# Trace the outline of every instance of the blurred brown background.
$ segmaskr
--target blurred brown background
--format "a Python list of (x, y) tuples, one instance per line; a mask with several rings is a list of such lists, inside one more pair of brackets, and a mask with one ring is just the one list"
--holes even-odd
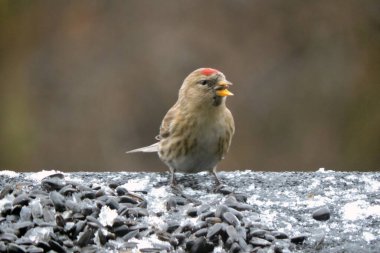
[(242, 1), (182, 1), (178, 0), (162, 1), (10, 1), (0, 0), (0, 168), (27, 171), (56, 168), (62, 170), (107, 170), (154, 171), (167, 170), (155, 154), (137, 154), (125, 155), (125, 151), (153, 143), (163, 116), (176, 100), (179, 87), (187, 74), (199, 67), (213, 67), (221, 70), (234, 85), (231, 90), (236, 95), (228, 99), (228, 105), (235, 116), (236, 134), (228, 156), (219, 166), (221, 170), (244, 169), (267, 170), (315, 170), (321, 167), (339, 170), (378, 170), (380, 165), (380, 1)]

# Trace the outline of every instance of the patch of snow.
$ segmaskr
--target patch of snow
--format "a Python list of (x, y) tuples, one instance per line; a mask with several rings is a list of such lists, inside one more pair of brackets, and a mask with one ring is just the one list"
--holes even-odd
[(46, 241), (49, 239), (50, 233), (54, 233), (53, 231), (53, 227), (35, 227), (35, 228), (28, 230), (24, 237), (26, 237), (34, 243), (36, 244), (41, 241)]
[(190, 187), (187, 187), (183, 189), (183, 193), (184, 193), (191, 196), (191, 195), (195, 195), (201, 191), (197, 190), (194, 190), (194, 189)]
[(208, 194), (201, 194), (201, 196), (197, 195), (199, 196), (199, 200), (207, 202), (212, 203), (213, 200), (217, 200), (219, 196), (217, 195), (219, 194), (210, 193)]
[(213, 253), (222, 253), (226, 251), (220, 246), (218, 246), (214, 248)]
[(377, 239), (377, 237), (371, 233), (366, 231), (364, 231), (363, 234), (363, 239), (368, 243)]
[(277, 214), (279, 213), (270, 209), (265, 209), (267, 210), (262, 210), (262, 212), (260, 214), (261, 221), (265, 224), (270, 227), (272, 227), (274, 226), (274, 222), (276, 222), (277, 218)]
[(152, 216), (154, 215), (150, 215), (146, 217), (143, 220), (150, 226), (158, 228), (164, 230), (164, 229), (167, 225), (162, 218), (163, 217)]
[(138, 251), (134, 251), (136, 252), (140, 252), (139, 250), (145, 248), (154, 248), (158, 246), (160, 246), (163, 248), (171, 248), (171, 244), (168, 242), (163, 241), (159, 240), (155, 234), (151, 236), (150, 237), (141, 239), (133, 238), (128, 241), (131, 242), (137, 243), (137, 247)]
[(39, 182), (46, 177), (47, 177), (54, 174), (61, 173), (62, 173), (61, 171), (53, 170), (41, 170), (43, 171), (32, 173), (25, 178), (38, 182)]
[(346, 180), (350, 180), (353, 181), (358, 179), (359, 178), (355, 175), (351, 174), (346, 176), (345, 177)]
[(343, 218), (346, 220), (353, 220), (362, 219), (371, 216), (380, 216), (380, 205), (371, 205), (367, 202), (363, 200), (359, 200), (345, 204), (342, 208)]
[[(107, 242), (107, 246), (101, 245), (101, 248), (97, 248), (99, 249), (95, 252), (117, 253), (123, 252), (128, 253), (132, 253), (136, 252), (140, 253), (137, 248), (133, 249), (128, 249), (128, 251), (126, 251), (124, 246), (125, 242), (125, 241), (120, 238), (115, 239), (117, 240), (108, 240)], [(94, 238), (94, 242), (96, 239), (97, 238)], [(100, 250), (101, 249), (103, 250)]]
[[(74, 175), (74, 176), (73, 178), (71, 173), (63, 173), (64, 175), (64, 177), (66, 181), (70, 181), (78, 183), (83, 183), (84, 181), (83, 179)], [(95, 184), (95, 178), (94, 180), (93, 178), (91, 183)], [(85, 182), (88, 183), (90, 182)]]
[(329, 198), (318, 195), (311, 198), (309, 198), (304, 202), (308, 208), (313, 208), (323, 206), (331, 202), (331, 199)]
[(116, 210), (112, 209), (105, 205), (105, 206), (102, 207), (99, 214), (99, 222), (104, 226), (112, 226), (116, 217), (118, 216), (118, 214)]
[(132, 238), (127, 242), (129, 242), (136, 243), (137, 245), (137, 249), (135, 249), (131, 252), (140, 252), (139, 248), (152, 248), (153, 246), (151, 242), (147, 239), (145, 238), (141, 240), (142, 239)]
[[(277, 229), (282, 232), (289, 233), (293, 231), (293, 229), (294, 231), (293, 226), (291, 222), (284, 222), (280, 228)], [(293, 220), (295, 220), (294, 217)]]
[(196, 217), (194, 218), (187, 218), (181, 221), (180, 226), (184, 227), (188, 225), (195, 226), (197, 224), (198, 218)]
[(367, 192), (375, 192), (379, 190), (380, 188), (380, 181), (376, 180), (374, 180), (371, 178), (365, 178), (365, 180), (364, 180), (366, 184), (365, 183), (365, 188)]
[(326, 169), (322, 167), (318, 169), (317, 172), (322, 173), (331, 173), (335, 171), (331, 170), (326, 170)]
[[(97, 246), (101, 246), (101, 243), (99, 237), (99, 232), (101, 229), (102, 228), (98, 229), (95, 233), (94, 241)], [(106, 229), (102, 229), (102, 233), (104, 231), (106, 231)]]
[(329, 177), (325, 177), (324, 180), (325, 181), (329, 181), (333, 183), (336, 183), (336, 178), (333, 176), (327, 176)]
[(167, 187), (165, 186), (164, 186), (157, 188), (153, 188), (149, 193), (149, 195), (153, 200), (150, 201), (148, 198), (148, 210), (152, 210), (154, 212), (166, 212), (165, 200), (170, 196), (173, 195), (173, 194), (167, 191)]
[(265, 202), (258, 199), (258, 196), (254, 195), (252, 196), (247, 199), (247, 203), (251, 205), (253, 205), (262, 206)]
[(249, 185), (247, 189), (247, 191), (254, 191), (255, 189), (256, 188), (254, 183), (253, 183)]
[(0, 175), (5, 176), (12, 178), (19, 176), (19, 173), (13, 171), (7, 170), (1, 170), (0, 173)]
[(6, 195), (3, 199), (0, 199), (0, 213), (2, 212), (5, 205), (9, 203), (12, 204), (12, 203), (15, 198), (12, 194), (10, 194)]
[(128, 180), (128, 182), (120, 186), (130, 191), (142, 191), (146, 190), (148, 185), (149, 185), (150, 181), (150, 177), (148, 176), (146, 176), (146, 177), (138, 179), (132, 179)]
[(310, 188), (308, 189), (314, 189), (320, 186), (321, 182), (319, 178), (313, 178), (311, 183), (310, 184)]
[[(222, 178), (223, 179), (233, 179), (234, 177), (235, 176), (230, 173), (221, 172), (217, 172), (218, 176)], [(236, 173), (236, 177), (237, 177), (239, 176), (237, 171)], [(208, 176), (206, 175), (205, 174), (204, 172), (204, 175), (205, 176)]]

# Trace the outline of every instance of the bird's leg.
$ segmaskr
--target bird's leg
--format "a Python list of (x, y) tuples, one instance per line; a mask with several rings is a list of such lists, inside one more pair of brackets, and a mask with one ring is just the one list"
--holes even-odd
[(171, 172), (170, 183), (173, 188), (177, 188), (177, 182), (175, 176), (175, 171), (174, 169), (170, 169)]
[(218, 187), (222, 185), (222, 183), (218, 177), (216, 173), (215, 168), (212, 172), (213, 176), (214, 174), (216, 187)]
[(172, 189), (174, 194), (178, 195), (182, 195), (183, 193), (181, 188), (177, 183), (175, 176), (175, 170), (170, 168), (171, 173), (170, 180), (170, 185)]
[(214, 175), (215, 179), (215, 184), (216, 184), (213, 191), (216, 193), (223, 193), (223, 188), (224, 190), (225, 186), (221, 181), (217, 175), (216, 173), (216, 169), (215, 167), (211, 173)]

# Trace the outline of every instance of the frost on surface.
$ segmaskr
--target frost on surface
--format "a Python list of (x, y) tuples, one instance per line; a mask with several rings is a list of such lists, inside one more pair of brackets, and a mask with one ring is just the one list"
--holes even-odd
[[(134, 238), (131, 239), (130, 242), (134, 242), (137, 243), (137, 247), (138, 249), (149, 248), (153, 248), (157, 247), (162, 248), (170, 248), (171, 246), (169, 242), (162, 241), (158, 239), (156, 235), (155, 235), (148, 236), (150, 237), (140, 239)], [(135, 252), (139, 252), (141, 251), (137, 251)]]
[(363, 236), (364, 240), (368, 242), (369, 243), (372, 241), (376, 240), (377, 239), (378, 239), (375, 235), (369, 232), (365, 232), (367, 231), (363, 232)]
[(0, 170), (0, 176), (6, 176), (11, 178), (19, 176), (19, 173), (13, 171), (7, 170)]
[(0, 199), (0, 212), (2, 212), (5, 206), (10, 205), (11, 205), (15, 197), (12, 195), (9, 194), (7, 195), (2, 199)]
[(99, 222), (104, 226), (112, 226), (114, 223), (115, 218), (119, 215), (118, 214), (116, 210), (112, 209), (111, 210), (108, 206), (104, 205), (101, 209), (99, 215)]
[(31, 173), (27, 176), (27, 180), (28, 179), (38, 182), (42, 180), (44, 178), (54, 174), (61, 173), (63, 173), (62, 172), (55, 170), (41, 170), (43, 171), (32, 173)]
[(162, 186), (160, 187), (151, 189), (150, 193), (148, 197), (148, 206), (150, 211), (155, 212), (165, 212), (166, 210), (165, 201), (168, 197), (174, 195), (168, 191), (167, 186)]
[(41, 241), (47, 241), (50, 235), (50, 233), (54, 233), (53, 231), (53, 227), (37, 227), (27, 231), (27, 233), (25, 235), (31, 242), (36, 243), (40, 242)]
[(150, 180), (151, 179), (147, 176), (143, 178), (133, 179), (127, 180), (129, 181), (120, 187), (123, 187), (129, 191), (142, 191), (146, 190), (148, 183), (149, 185)]
[(357, 200), (357, 201), (346, 203), (342, 208), (342, 214), (343, 219), (349, 221), (361, 219), (365, 219), (371, 216), (377, 217), (379, 220), (380, 216), (380, 204), (378, 205), (372, 205), (369, 203), (363, 200)]
[(327, 170), (323, 167), (322, 167), (318, 169), (317, 172), (322, 173), (330, 173), (335, 171), (332, 170)]

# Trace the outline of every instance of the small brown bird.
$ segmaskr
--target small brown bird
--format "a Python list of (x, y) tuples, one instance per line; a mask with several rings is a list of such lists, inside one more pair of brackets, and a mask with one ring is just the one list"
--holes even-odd
[(229, 148), (234, 131), (234, 122), (233, 117), (230, 111), (226, 106), (226, 97), (233, 95), (228, 89), (232, 83), (226, 80), (225, 75), (216, 69), (208, 68), (201, 68), (194, 71), (186, 77), (179, 91), (178, 100), (165, 116), (161, 124), (159, 134), (156, 138), (158, 142), (149, 146), (129, 151), (126, 153), (141, 152), (158, 152), (159, 157), (169, 168), (171, 172), (171, 182), (172, 186), (176, 185), (175, 174), (176, 171), (188, 173), (194, 173), (202, 171), (210, 171), (215, 177), (217, 185), (221, 185), (216, 173), (216, 166), (219, 161), (223, 159)]

